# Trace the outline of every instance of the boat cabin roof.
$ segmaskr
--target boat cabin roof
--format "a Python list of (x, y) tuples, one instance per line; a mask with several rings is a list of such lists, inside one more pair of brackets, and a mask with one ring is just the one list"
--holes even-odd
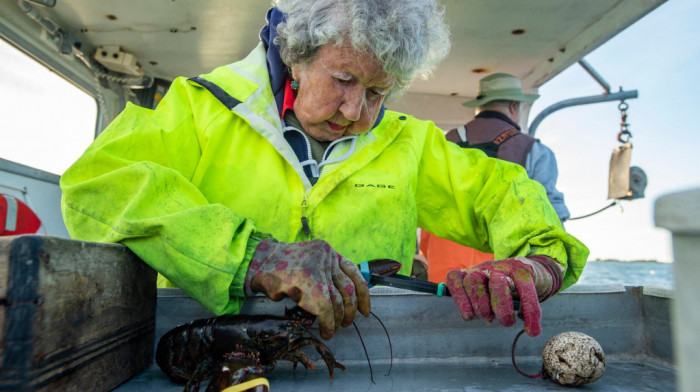
[[(507, 0), (443, 0), (453, 41), (450, 55), (439, 66), (431, 79), (414, 83), (402, 99), (387, 106), (430, 120), (445, 128), (460, 124), (473, 112), (460, 104), (476, 96), (479, 79), (490, 73), (507, 72), (520, 78), (526, 91), (535, 92), (537, 88), (657, 7), (666, 0), (556, 0), (533, 0), (522, 2)], [(133, 55), (147, 75), (169, 81), (178, 76), (195, 76), (242, 58), (257, 44), (270, 2), (257, 0), (232, 1), (227, 0), (181, 1), (142, 0), (137, 3), (106, 0), (37, 0), (24, 3), (69, 34), (77, 44), (84, 53), (92, 56), (100, 45), (117, 45), (124, 51)], [(43, 41), (37, 38), (42, 27), (29, 17), (11, 0), (0, 0), (3, 5), (0, 11), (0, 34), (24, 49), (34, 51), (33, 55), (60, 73), (67, 73), (56, 59), (56, 44), (51, 45), (43, 32)], [(91, 81), (88, 75), (80, 75), (87, 87)], [(36, 5), (47, 2), (56, 4), (51, 7)]]

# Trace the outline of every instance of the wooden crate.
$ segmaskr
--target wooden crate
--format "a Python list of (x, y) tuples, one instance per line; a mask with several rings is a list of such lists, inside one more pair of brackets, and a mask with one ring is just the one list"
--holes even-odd
[(142, 371), (152, 364), (156, 297), (156, 273), (123, 245), (94, 243), (47, 236), (25, 235), (0, 238), (0, 390), (27, 391), (108, 391)]

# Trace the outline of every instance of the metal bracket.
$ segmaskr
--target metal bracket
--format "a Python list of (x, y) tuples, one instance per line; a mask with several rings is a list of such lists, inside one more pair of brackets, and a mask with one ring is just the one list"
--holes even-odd
[(633, 99), (638, 97), (638, 90), (624, 91), (621, 90), (616, 93), (610, 93), (610, 86), (593, 68), (589, 63), (582, 59), (578, 63), (604, 88), (604, 93), (600, 95), (589, 96), (569, 99), (558, 102), (549, 106), (540, 112), (532, 122), (528, 129), (528, 135), (534, 136), (538, 126), (549, 115), (559, 110), (569, 107), (611, 101), (622, 101), (626, 99)]

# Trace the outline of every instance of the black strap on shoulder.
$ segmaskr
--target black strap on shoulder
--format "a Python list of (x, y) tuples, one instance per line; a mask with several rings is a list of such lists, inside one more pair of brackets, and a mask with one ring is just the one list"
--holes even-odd
[(463, 148), (474, 148), (482, 150), (487, 156), (492, 157), (496, 157), (498, 152), (499, 146), (491, 142), (481, 143), (473, 145), (470, 145), (469, 142), (461, 142), (457, 144)]
[(203, 78), (199, 77), (192, 77), (187, 79), (196, 83), (208, 90), (209, 92), (230, 110), (232, 110), (236, 106), (241, 103), (241, 101), (233, 97), (217, 85)]
[(463, 148), (476, 148), (482, 150), (487, 156), (492, 157), (496, 157), (499, 149), (500, 145), (510, 138), (521, 132), (515, 129), (510, 129), (503, 132), (496, 137), (493, 141), (471, 145), (470, 145), (468, 141), (456, 143)]

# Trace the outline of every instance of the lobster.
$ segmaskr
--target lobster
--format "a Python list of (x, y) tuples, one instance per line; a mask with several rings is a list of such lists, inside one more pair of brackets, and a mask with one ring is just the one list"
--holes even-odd
[[(307, 369), (314, 369), (314, 365), (300, 348), (310, 345), (314, 347), (326, 364), (332, 379), (335, 368), (345, 370), (344, 366), (336, 360), (333, 354), (324, 343), (308, 332), (316, 317), (299, 306), (285, 310), (285, 316), (269, 315), (224, 315), (212, 318), (200, 319), (175, 327), (162, 336), (156, 348), (156, 362), (163, 372), (176, 382), (186, 383), (184, 392), (198, 391), (201, 382), (211, 376), (206, 392), (221, 391), (229, 386), (252, 382), (272, 370), (279, 359), (287, 359), (293, 363), (294, 370), (299, 362)], [(398, 262), (386, 259), (368, 261), (369, 269), (372, 273), (387, 276), (395, 274), (402, 265)], [(357, 326), (353, 323), (363, 345)], [(370, 362), (370, 376), (373, 382), (372, 370)], [(383, 323), (377, 318), (385, 331)]]
[(184, 391), (198, 391), (201, 381), (212, 376), (206, 391), (220, 391), (229, 386), (263, 377), (265, 373), (274, 369), (277, 360), (286, 359), (292, 362), (294, 370), (299, 362), (306, 368), (315, 368), (301, 348), (308, 345), (314, 346), (325, 362), (333, 379), (333, 368), (346, 369), (341, 363), (337, 362), (328, 347), (307, 331), (316, 317), (297, 306), (285, 311), (285, 316), (267, 315), (224, 315), (212, 318), (194, 320), (176, 327), (161, 337), (156, 349), (156, 361), (161, 370), (173, 380), (180, 383), (186, 383)]

